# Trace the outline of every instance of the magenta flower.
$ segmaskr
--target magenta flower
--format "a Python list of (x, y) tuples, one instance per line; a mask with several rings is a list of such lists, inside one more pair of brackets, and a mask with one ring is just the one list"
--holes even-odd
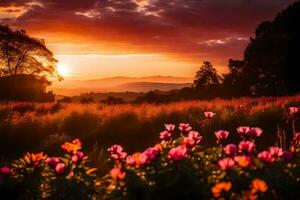
[(57, 157), (49, 157), (44, 161), (47, 161), (45, 162), (51, 166), (51, 167), (55, 167), (60, 161), (61, 160)]
[(165, 128), (168, 132), (172, 132), (175, 128), (175, 125), (173, 124), (165, 124)]
[(207, 112), (204, 112), (205, 117), (208, 119), (210, 119), (216, 115), (216, 113), (209, 111), (205, 111)]
[(240, 152), (251, 153), (255, 152), (256, 148), (256, 146), (254, 142), (250, 141), (241, 141), (238, 146), (240, 151)]
[(174, 161), (177, 161), (185, 159), (188, 155), (188, 153), (187, 149), (185, 145), (180, 145), (178, 146), (173, 148), (169, 150), (168, 154), (168, 158)]
[(109, 153), (110, 151), (111, 155), (111, 159), (112, 158), (116, 160), (120, 160), (125, 159), (125, 158), (127, 154), (127, 153), (123, 151), (123, 147), (119, 145), (115, 145), (117, 144), (114, 145), (107, 149)]
[(147, 148), (143, 153), (147, 158), (146, 161), (147, 165), (148, 164), (155, 160), (157, 157), (159, 153), (156, 148), (152, 147)]
[(61, 175), (62, 174), (65, 172), (65, 164), (63, 163), (58, 163), (55, 168), (56, 173)]
[(272, 157), (276, 157), (275, 158), (283, 156), (283, 152), (282, 148), (277, 147), (275, 146), (271, 146), (273, 147), (269, 147), (269, 151)]
[(179, 125), (179, 129), (184, 132), (188, 132), (192, 130), (192, 128), (189, 123), (180, 123)]
[(192, 139), (196, 142), (194, 143), (197, 144), (202, 140), (203, 136), (200, 135), (199, 132), (195, 131), (190, 131), (188, 135), (188, 137), (194, 138)]
[(218, 140), (224, 140), (228, 138), (229, 134), (229, 132), (224, 130), (219, 130), (215, 132), (215, 135)]
[(8, 168), (10, 167), (5, 166), (1, 168), (0, 169), (0, 174), (6, 175), (10, 175), (12, 173), (12, 169)]
[(189, 136), (184, 137), (183, 144), (189, 147), (192, 147), (199, 143), (202, 139), (203, 137), (196, 131), (190, 131), (188, 135)]
[(243, 135), (245, 135), (249, 133), (250, 129), (250, 127), (246, 126), (241, 126), (237, 128), (237, 132)]
[(263, 131), (261, 128), (257, 127), (251, 127), (249, 131), (249, 135), (252, 137), (257, 137), (261, 136), (261, 135)]
[(234, 144), (227, 144), (224, 148), (224, 150), (225, 154), (229, 155), (233, 155), (237, 153), (238, 151), (237, 146)]
[(126, 164), (131, 165), (131, 166), (135, 165), (135, 161), (133, 157), (130, 155), (128, 155), (125, 160)]
[(188, 147), (192, 147), (196, 145), (195, 140), (191, 137), (184, 137), (183, 141), (183, 145), (186, 145)]
[(273, 162), (273, 158), (270, 152), (268, 151), (263, 151), (259, 153), (257, 157), (263, 161), (267, 163), (269, 163)]
[(77, 152), (73, 155), (71, 159), (74, 164), (75, 162), (75, 164), (82, 161), (84, 158), (84, 153), (80, 151)]
[(9, 176), (12, 172), (12, 171), (9, 167), (5, 166), (1, 168), (0, 169), (0, 181), (6, 177), (7, 176)]
[(218, 161), (218, 164), (221, 169), (225, 171), (226, 170), (232, 169), (234, 167), (235, 163), (233, 159), (231, 158), (225, 158), (223, 159)]
[(119, 153), (123, 151), (123, 147), (119, 145), (115, 144), (116, 145), (112, 145), (111, 147), (107, 149), (108, 152), (115, 153)]
[(296, 107), (289, 107), (289, 114), (292, 115), (293, 115), (299, 112), (300, 108)]
[(172, 137), (171, 133), (166, 130), (160, 133), (160, 139), (165, 140), (170, 140)]

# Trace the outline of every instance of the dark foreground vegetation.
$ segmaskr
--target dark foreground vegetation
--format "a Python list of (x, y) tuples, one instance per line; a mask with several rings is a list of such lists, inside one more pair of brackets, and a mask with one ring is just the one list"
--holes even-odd
[[(243, 122), (243, 126), (233, 127), (232, 131), (220, 129), (216, 123), (222, 118), (222, 113), (207, 111), (197, 118), (199, 124), (213, 128), (213, 132), (201, 130), (201, 134), (193, 129), (189, 123), (181, 123), (177, 126), (173, 124), (165, 124), (165, 129), (160, 131), (159, 138), (157, 133), (152, 135), (157, 139), (148, 149), (144, 148), (135, 153), (128, 153), (122, 146), (115, 144), (106, 149), (110, 155), (108, 159), (111, 169), (103, 176), (97, 175), (97, 168), (93, 168), (88, 157), (82, 150), (82, 143), (78, 138), (70, 142), (66, 142), (60, 146), (65, 153), (62, 157), (52, 153), (48, 156), (44, 152), (36, 153), (27, 153), (21, 158), (8, 163), (0, 168), (0, 187), (1, 197), (8, 199), (140, 199), (274, 199), (298, 199), (300, 194), (298, 189), (300, 185), (299, 179), (300, 173), (299, 169), (300, 159), (300, 132), (296, 132), (299, 119), (300, 107), (288, 107), (285, 122), (291, 126), (291, 132), (278, 125), (278, 132), (269, 139), (271, 132), (258, 127), (255, 123), (248, 121), (253, 126), (248, 126)], [(277, 138), (272, 145), (268, 146), (271, 138)], [(122, 136), (128, 141), (134, 139), (127, 135)], [(142, 141), (142, 131), (137, 137)], [(106, 134), (114, 133), (110, 129)], [(234, 111), (227, 111), (227, 116)], [(272, 126), (271, 122), (264, 121), (268, 124)]]

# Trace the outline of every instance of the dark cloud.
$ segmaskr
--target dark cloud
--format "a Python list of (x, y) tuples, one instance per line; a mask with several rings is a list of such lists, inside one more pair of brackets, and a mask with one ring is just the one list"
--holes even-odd
[(244, 38), (249, 38), (254, 32), (255, 27), (262, 21), (271, 19), (281, 10), (293, 1), (281, 0), (188, 0), (73, 0), (13, 0), (1, 0), (0, 5), (0, 9), (12, 7), (6, 12), (13, 11), (15, 6), (23, 6), (26, 10), (25, 14), (16, 18), (2, 19), (3, 23), (7, 23), (15, 27), (28, 29), (38, 32), (62, 32), (66, 34), (75, 34), (83, 36), (100, 44), (104, 41), (110, 41), (117, 49), (118, 45), (126, 43), (126, 48), (133, 51), (144, 52), (152, 52), (173, 54), (183, 58), (199, 58), (199, 60), (208, 58), (214, 60), (220, 64), (225, 64), (227, 59), (231, 57), (241, 56), (244, 48), (248, 41)]

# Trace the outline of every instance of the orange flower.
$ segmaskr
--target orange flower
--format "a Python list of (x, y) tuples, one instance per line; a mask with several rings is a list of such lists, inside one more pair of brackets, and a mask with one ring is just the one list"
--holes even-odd
[(120, 167), (116, 167), (114, 168), (110, 171), (110, 175), (113, 179), (117, 179), (121, 180), (125, 178), (126, 174), (126, 173), (121, 171)]
[(268, 189), (268, 187), (265, 181), (257, 178), (256, 177), (253, 181), (252, 179), (251, 186), (252, 189), (251, 190), (252, 193), (261, 192), (263, 193), (267, 191)]
[(134, 160), (136, 165), (139, 166), (144, 165), (147, 160), (147, 158), (145, 154), (137, 152), (136, 154), (135, 152), (132, 156), (133, 160)]
[(231, 189), (232, 185), (231, 182), (220, 182), (216, 184), (211, 188), (211, 191), (213, 195), (215, 198), (220, 197), (222, 192), (224, 191), (227, 192)]
[(81, 149), (81, 145), (82, 145), (79, 139), (76, 139), (71, 142), (73, 143), (65, 142), (62, 146), (61, 144), (61, 148), (65, 150), (69, 153), (74, 153)]
[(251, 165), (252, 161), (252, 157), (248, 156), (235, 156), (234, 159), (237, 164), (241, 167), (243, 168), (248, 167)]
[(36, 154), (27, 152), (24, 157), (25, 158), (23, 158), (28, 165), (38, 166), (42, 160), (46, 159), (47, 155), (46, 155), (42, 152)]

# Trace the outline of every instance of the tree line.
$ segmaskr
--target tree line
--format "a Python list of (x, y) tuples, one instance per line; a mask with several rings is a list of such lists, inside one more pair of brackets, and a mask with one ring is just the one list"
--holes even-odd
[(176, 90), (165, 93), (154, 91), (150, 92), (136, 100), (137, 103), (142, 102), (157, 102), (157, 103), (191, 99), (209, 99), (218, 97), (227, 98), (247, 96), (251, 97), (266, 96), (273, 96), (292, 95), (297, 94), (300, 90), (299, 74), (300, 64), (300, 0), (291, 5), (286, 9), (278, 14), (273, 21), (266, 21), (261, 23), (255, 30), (255, 37), (250, 39), (250, 41), (244, 52), (244, 56), (242, 60), (229, 59), (228, 64), (229, 73), (220, 76), (210, 62), (204, 61), (202, 66), (197, 72), (194, 80), (193, 87)]
[[(300, 1), (296, 1), (286, 9), (279, 13), (274, 20), (262, 22), (255, 30), (255, 37), (250, 39), (250, 41), (244, 52), (244, 56), (242, 60), (229, 59), (228, 66), (229, 72), (220, 76), (210, 62), (204, 61), (202, 66), (196, 74), (193, 87), (167, 92), (152, 91), (136, 99), (135, 103), (144, 102), (166, 102), (190, 99), (207, 99), (219, 97), (224, 98), (247, 96), (255, 97), (260, 96), (269, 96), (292, 95), (300, 92), (300, 85), (298, 80), (300, 64)], [(0, 100), (11, 100), (54, 101), (54, 93), (46, 93), (46, 87), (50, 85), (50, 77), (61, 79), (63, 78), (58, 74), (56, 66), (57, 62), (53, 54), (46, 46), (44, 41), (31, 37), (23, 30), (13, 30), (9, 27), (4, 25), (0, 25)], [(117, 102), (122, 102), (122, 100), (110, 98), (106, 103)]]

